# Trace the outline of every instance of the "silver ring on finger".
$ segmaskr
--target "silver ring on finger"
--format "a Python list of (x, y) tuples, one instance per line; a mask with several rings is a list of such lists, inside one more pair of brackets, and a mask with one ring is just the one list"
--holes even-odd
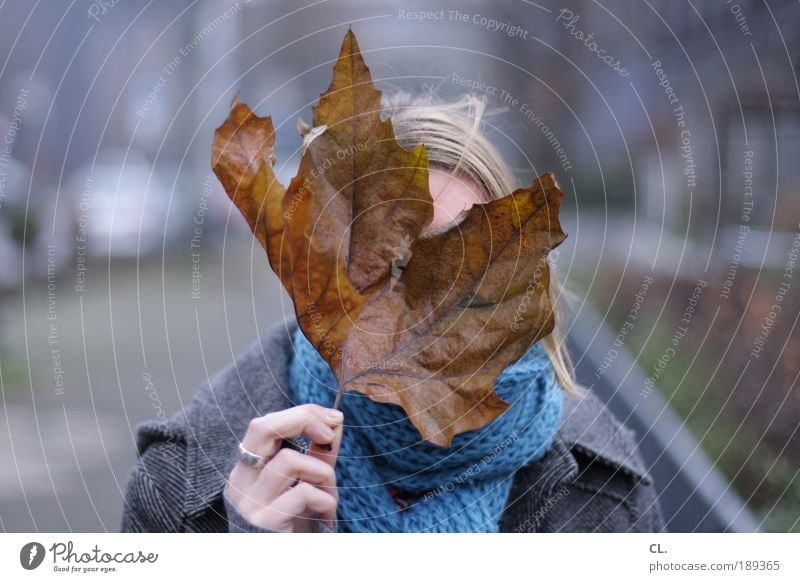
[(237, 460), (248, 466), (258, 469), (262, 469), (267, 461), (267, 457), (255, 454), (244, 447), (243, 442), (239, 442)]

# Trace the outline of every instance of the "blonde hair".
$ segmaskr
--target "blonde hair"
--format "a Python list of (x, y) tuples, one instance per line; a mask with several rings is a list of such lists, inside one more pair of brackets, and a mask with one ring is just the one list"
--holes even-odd
[[(505, 196), (517, 188), (514, 174), (497, 149), (484, 134), (482, 125), (486, 111), (486, 100), (474, 95), (466, 95), (455, 101), (443, 102), (431, 92), (416, 97), (403, 92), (384, 93), (382, 103), (385, 115), (391, 118), (396, 139), (406, 148), (422, 143), (426, 148), (430, 165), (454, 173), (460, 172), (470, 177), (481, 190), (487, 201)], [(555, 326), (550, 334), (541, 340), (554, 369), (558, 383), (568, 393), (577, 394), (582, 391), (576, 380), (574, 366), (565, 343), (565, 302), (574, 295), (562, 285), (552, 267), (550, 273), (550, 291), (555, 313)]]

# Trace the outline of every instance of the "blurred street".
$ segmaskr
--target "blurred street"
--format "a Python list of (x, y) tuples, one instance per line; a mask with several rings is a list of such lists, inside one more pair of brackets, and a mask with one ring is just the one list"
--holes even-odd
[[(0, 531), (117, 531), (125, 482), (135, 462), (133, 428), (138, 421), (159, 417), (159, 406), (168, 417), (188, 403), (200, 382), (228, 363), (270, 323), (282, 318), (281, 293), (260, 247), (254, 247), (252, 274), (249, 241), (238, 240), (229, 260), (208, 253), (209, 261), (203, 263), (199, 299), (192, 299), (192, 263), (160, 265), (153, 262), (142, 266), (138, 275), (135, 262), (114, 263), (109, 285), (108, 264), (90, 264), (85, 293), (76, 294), (67, 278), (56, 279), (56, 318), (48, 321), (47, 281), (34, 279), (27, 281), (24, 310), (19, 293), (3, 300), (2, 327), (5, 345), (13, 346), (15, 361), (30, 362), (31, 378), (19, 373), (12, 384), (4, 373), (3, 410), (0, 414), (0, 519)], [(57, 346), (63, 375), (63, 394), (58, 394), (52, 349)], [(57, 344), (49, 342), (52, 322), (57, 324)]]

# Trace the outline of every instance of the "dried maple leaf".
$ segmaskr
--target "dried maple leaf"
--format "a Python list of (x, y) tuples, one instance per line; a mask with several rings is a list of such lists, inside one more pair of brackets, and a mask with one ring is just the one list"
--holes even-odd
[(554, 315), (549, 295), (548, 252), (566, 239), (557, 218), (563, 194), (549, 173), (537, 178), (530, 187), (467, 210), (448, 230), (420, 236), (432, 219), (433, 205), (428, 187), (427, 154), (422, 144), (409, 152), (396, 142), (390, 120), (381, 119), (381, 93), (375, 88), (352, 31), (348, 30), (333, 72), (333, 81), (313, 111), (313, 128), (303, 124), (305, 143), (298, 174), (285, 189), (278, 181), (273, 170), (275, 134), (270, 117), (259, 117), (235, 98), (229, 118), (216, 130), (212, 147), (212, 167), (268, 254), (270, 264), (292, 299), (300, 328), (331, 366), (342, 391), (357, 390), (376, 401), (400, 405), (425, 439), (440, 446), (449, 446), (456, 434), (482, 427), (510, 406), (494, 393), (494, 382), (501, 371), (554, 329)]

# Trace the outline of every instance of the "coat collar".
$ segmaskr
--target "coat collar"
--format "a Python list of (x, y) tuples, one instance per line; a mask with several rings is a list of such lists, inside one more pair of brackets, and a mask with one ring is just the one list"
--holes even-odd
[[(236, 461), (236, 450), (252, 418), (291, 406), (288, 387), (288, 363), (292, 348), (291, 337), (297, 325), (293, 320), (271, 325), (260, 339), (252, 344), (230, 365), (201, 386), (185, 412), (175, 417), (182, 424), (174, 430), (185, 435), (187, 447), (186, 490), (183, 513), (189, 518), (207, 509), (221, 498), (226, 481)], [(536, 462), (536, 495), (547, 497), (561, 482), (574, 479), (578, 474), (579, 466), (574, 453), (580, 453), (639, 479), (650, 482), (631, 436), (613, 417), (593, 394), (588, 393), (580, 397), (565, 396), (562, 422), (549, 453)]]

